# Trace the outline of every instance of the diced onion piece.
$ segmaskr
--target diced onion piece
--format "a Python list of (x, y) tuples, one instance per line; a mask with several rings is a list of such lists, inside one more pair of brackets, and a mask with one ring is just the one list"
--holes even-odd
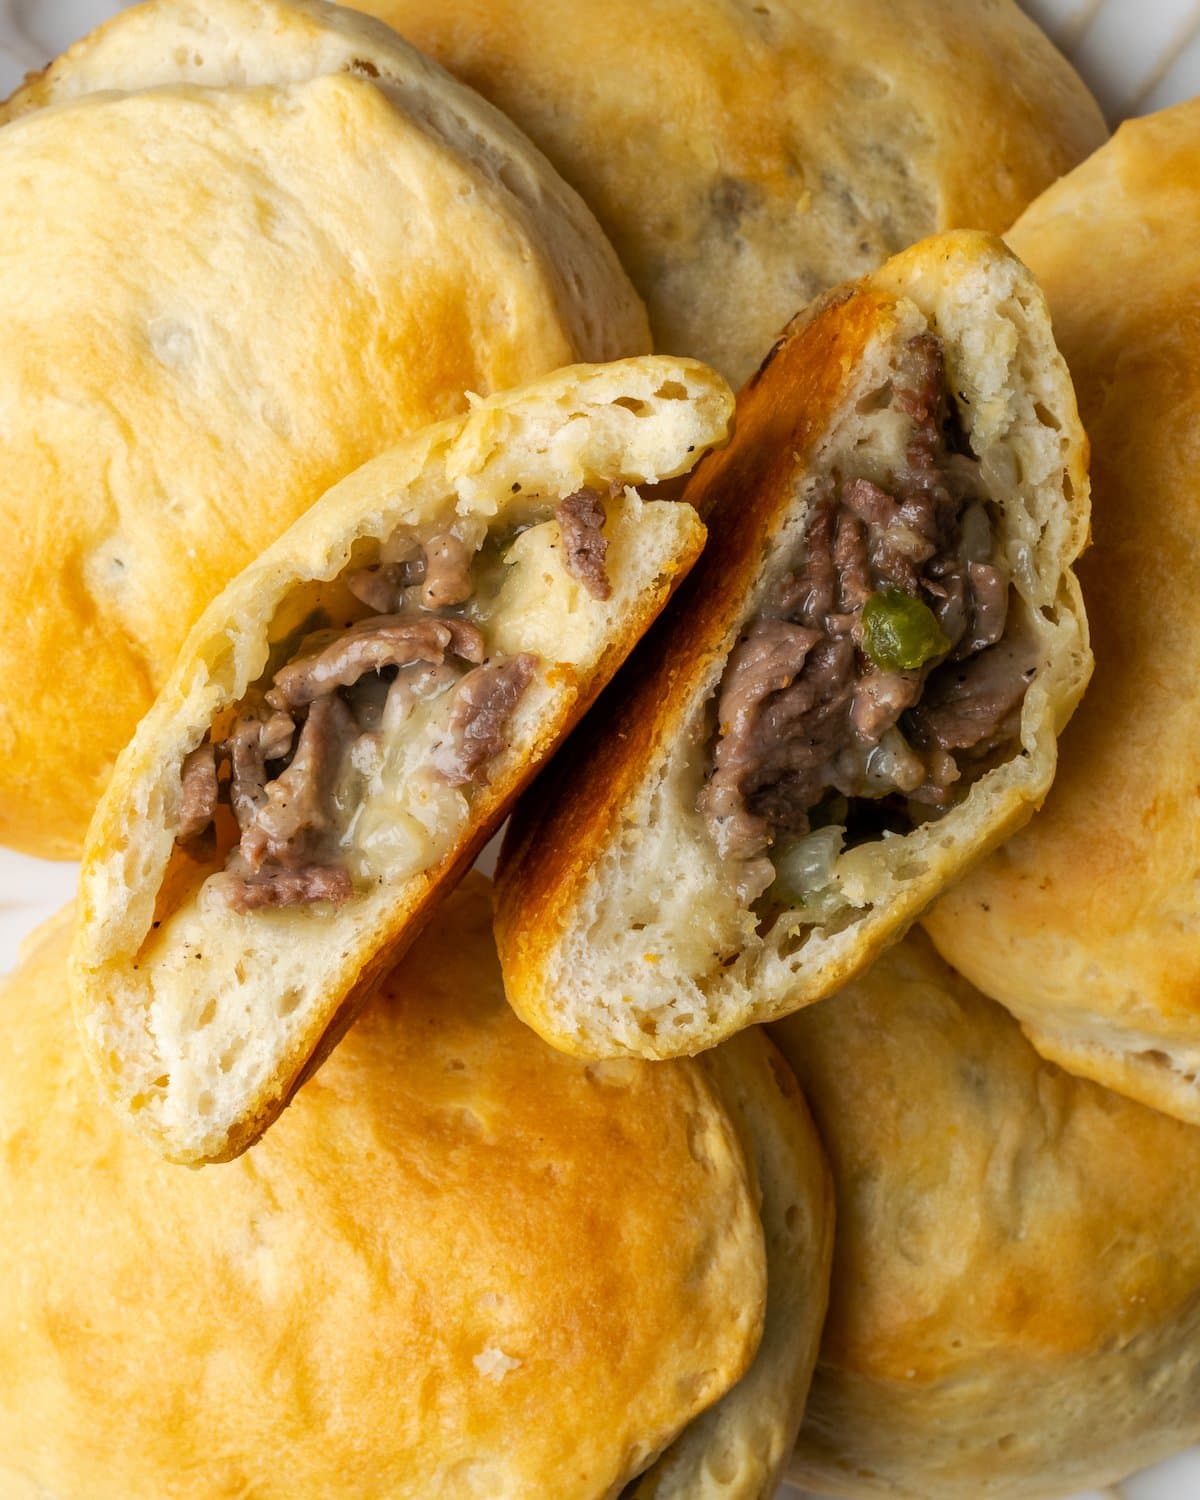
[(790, 904), (804, 904), (813, 896), (827, 889), (832, 882), (837, 861), (843, 847), (845, 828), (832, 825), (813, 832), (792, 844), (774, 857), (777, 874), (772, 890), (773, 895)]

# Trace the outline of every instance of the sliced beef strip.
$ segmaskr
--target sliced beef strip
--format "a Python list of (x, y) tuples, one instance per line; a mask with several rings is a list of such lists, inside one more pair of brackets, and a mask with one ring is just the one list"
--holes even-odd
[(352, 684), (368, 671), (420, 661), (440, 665), (449, 652), (471, 663), (482, 662), (485, 652), (484, 637), (478, 628), (469, 622), (455, 617), (432, 619), (401, 615), (375, 617), (358, 623), (315, 654), (300, 658), (278, 670), (266, 699), (271, 706), (283, 710), (295, 709)]
[(431, 539), (425, 547), (425, 571), (421, 594), (421, 605), (429, 611), (461, 604), (470, 598), (474, 590), (472, 574), (473, 550), (452, 532), (446, 532)]
[(290, 715), (277, 711), (264, 714), (265, 709), (240, 714), (222, 747), (231, 764), (230, 801), (239, 828), (244, 830), (251, 823), (264, 802), (268, 775), (266, 766), (267, 760), (282, 760), (289, 754), (295, 734), (295, 722)]
[(914, 474), (928, 475), (938, 481), (944, 446), (943, 425), (945, 414), (945, 373), (941, 341), (931, 332), (925, 332), (908, 341), (902, 357), (902, 365), (895, 383), (895, 404), (913, 421), (906, 455), (907, 461)]
[(748, 808), (768, 821), (774, 831), (790, 834), (808, 833), (808, 811), (831, 789), (844, 791), (834, 763), (846, 739), (846, 727), (855, 687), (855, 650), (849, 638), (823, 639), (808, 655), (803, 672), (790, 687), (764, 704), (757, 723), (759, 750), (757, 765), (747, 773), (742, 783)]
[(239, 913), (269, 908), (282, 908), (325, 900), (341, 905), (352, 896), (353, 888), (349, 873), (341, 866), (311, 865), (295, 871), (266, 865), (253, 875), (231, 868), (212, 878), (208, 883), (222, 904)]
[(219, 793), (215, 747), (207, 739), (187, 755), (182, 765), (180, 806), (176, 838), (183, 843), (195, 839), (209, 827), (215, 817)]
[(867, 532), (862, 523), (844, 509), (838, 516), (833, 553), (834, 567), (838, 580), (841, 613), (857, 614), (875, 590), (867, 555)]
[(487, 766), (507, 746), (510, 721), (518, 703), (532, 680), (537, 667), (537, 658), (526, 652), (504, 662), (477, 667), (463, 678), (457, 690), (450, 721), (450, 742), (436, 760), (436, 769), (442, 780), (453, 786), (485, 782)]
[(742, 791), (744, 780), (760, 765), (764, 752), (761, 716), (765, 701), (789, 687), (802, 669), (808, 653), (822, 638), (819, 632), (787, 621), (763, 618), (755, 621), (731, 654), (718, 699), (719, 736), (714, 756), (714, 772), (700, 797), (698, 807), (707, 820), (717, 847), (724, 858), (751, 859), (767, 848), (770, 834), (764, 819), (748, 811)]
[(969, 633), (959, 647), (960, 654), (975, 653), (999, 642), (1003, 636), (1007, 619), (1009, 582), (1004, 573), (995, 566), (970, 561), (967, 571), (972, 607), (972, 617)]
[(591, 595), (598, 600), (607, 600), (611, 595), (611, 585), (606, 568), (608, 541), (602, 530), (606, 518), (600, 496), (594, 489), (584, 487), (561, 500), (554, 511), (561, 530), (567, 571), (582, 583)]
[(830, 489), (814, 498), (807, 526), (805, 556), (800, 568), (783, 583), (773, 613), (789, 618), (821, 632), (825, 630), (825, 621), (836, 608), (837, 580), (833, 557), (837, 507), (837, 497)]
[(422, 582), (425, 576), (425, 559), (423, 551), (418, 559), (404, 562), (381, 563), (354, 570), (346, 575), (345, 581), (349, 592), (380, 614), (390, 614), (399, 610), (403, 604), (405, 589)]
[(294, 756), (286, 769), (266, 787), (263, 802), (241, 835), (240, 851), (252, 874), (269, 865), (294, 872), (322, 862), (329, 839), (337, 827), (332, 795), (344, 754), (357, 734), (357, 726), (347, 705), (335, 694), (314, 701), (301, 729)]
[(1006, 639), (963, 662), (947, 662), (930, 676), (921, 700), (909, 715), (913, 738), (921, 748), (964, 753), (979, 758), (1016, 736), (1025, 693), (1037, 667), (1036, 652), (1022, 640)]

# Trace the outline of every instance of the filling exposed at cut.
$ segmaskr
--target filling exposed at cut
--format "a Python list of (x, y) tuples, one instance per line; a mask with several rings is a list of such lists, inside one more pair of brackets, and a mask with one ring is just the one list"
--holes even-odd
[[(720, 854), (734, 863), (740, 899), (752, 904), (774, 885), (779, 904), (790, 905), (811, 883), (810, 864), (827, 863), (847, 839), (875, 836), (885, 828), (902, 831), (952, 805), (1018, 733), (1022, 701), (1035, 670), (1035, 652), (1009, 626), (1010, 579), (996, 550), (993, 512), (946, 383), (941, 340), (928, 332), (908, 341), (880, 401), (904, 417), (908, 435), (902, 459), (883, 482), (833, 466), (812, 496), (801, 555), (773, 586), (730, 655), (719, 689), (711, 772), (697, 804)], [(825, 841), (812, 839), (813, 829), (829, 829)]]
[[(356, 617), (333, 625), (328, 610), (319, 610), (274, 653), (269, 673), (244, 698), (221, 733), (213, 732), (184, 760), (177, 842), (203, 857), (211, 854), (219, 807), (227, 804), (238, 832), (221, 871), (207, 882), (217, 901), (239, 912), (325, 901), (344, 903), (355, 891), (345, 841), (364, 790), (359, 768), (378, 762), (381, 743), (415, 721), (416, 709), (446, 701), (422, 774), (446, 787), (468, 790), (488, 783), (493, 763), (508, 746), (514, 717), (542, 662), (537, 653), (490, 651), (486, 632), (489, 600), (499, 588), (505, 545), (550, 514), (547, 506), (520, 524), (490, 536), (482, 522), (465, 522), (421, 539), (404, 527), (379, 548), (379, 561), (349, 569), (339, 581)], [(589, 488), (564, 498), (552, 512), (560, 530), (562, 566), (596, 599), (610, 597), (601, 495)]]

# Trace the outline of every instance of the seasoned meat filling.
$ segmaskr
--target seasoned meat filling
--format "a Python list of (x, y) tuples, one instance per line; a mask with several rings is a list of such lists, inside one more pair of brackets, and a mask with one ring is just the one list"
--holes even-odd
[(182, 770), (181, 800), (177, 838), (181, 843), (194, 839), (206, 831), (215, 816), (218, 800), (218, 784), (216, 758), (212, 745), (205, 741), (185, 758)]
[(284, 712), (309, 704), (343, 687), (352, 686), (367, 672), (421, 661), (440, 665), (448, 652), (476, 665), (484, 659), (485, 645), (481, 631), (467, 621), (386, 615), (357, 622), (320, 649), (289, 664), (276, 673), (273, 688), (264, 696), (271, 707)]
[(606, 568), (608, 542), (603, 533), (605, 514), (599, 494), (593, 489), (585, 487), (562, 500), (556, 508), (555, 515), (561, 528), (567, 571), (584, 585), (592, 596), (600, 600), (608, 599), (612, 592)]
[(809, 834), (815, 809), (832, 798), (902, 799), (939, 810), (950, 805), (968, 767), (1015, 737), (1024, 694), (1035, 668), (1029, 653), (1005, 638), (1010, 579), (993, 552), (993, 528), (976, 464), (962, 435), (954, 402), (947, 394), (941, 342), (930, 333), (909, 341), (893, 379), (889, 400), (911, 423), (904, 461), (885, 488), (865, 477), (830, 475), (813, 499), (800, 564), (780, 580), (731, 654), (719, 690), (712, 772), (697, 802), (720, 854), (739, 863), (737, 881), (743, 900), (754, 901), (776, 877), (767, 852)]
[(508, 727), (514, 711), (535, 673), (537, 658), (528, 653), (523, 653), (505, 662), (478, 667), (461, 681), (450, 723), (451, 743), (448, 753), (437, 764), (437, 772), (449, 785), (458, 786), (486, 780), (486, 767), (508, 745)]
[[(456, 610), (472, 600), (474, 549), (450, 531), (421, 544), (401, 537), (384, 545), (379, 564), (348, 571), (342, 579), (351, 594), (376, 612), (341, 629), (320, 631), (301, 640), (293, 657), (275, 670), (269, 686), (250, 694), (222, 739), (204, 742), (184, 760), (177, 840), (194, 842), (211, 827), (220, 802), (228, 802), (239, 831), (239, 841), (210, 885), (218, 900), (240, 912), (320, 901), (344, 902), (353, 894), (351, 876), (339, 861), (339, 841), (346, 817), (337, 804), (338, 784), (358, 742), (400, 727), (419, 702), (448, 693), (454, 694), (447, 740), (431, 758), (430, 773), (451, 787), (486, 783), (490, 765), (508, 745), (512, 717), (536, 673), (539, 659), (528, 653), (489, 662), (484, 632)], [(599, 548), (583, 549), (603, 578), (603, 539)]]

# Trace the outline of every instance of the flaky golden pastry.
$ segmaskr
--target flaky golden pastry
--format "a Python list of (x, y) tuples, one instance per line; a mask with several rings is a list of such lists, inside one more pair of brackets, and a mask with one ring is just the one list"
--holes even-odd
[[(767, 1288), (753, 1171), (710, 1075), (697, 1065), (589, 1067), (548, 1050), (506, 1007), (491, 938), (487, 882), (471, 875), (272, 1135), (234, 1165), (191, 1172), (167, 1165), (93, 1102), (94, 1087), (75, 1042), (63, 985), (67, 916), (45, 928), (0, 996), (12, 1040), (0, 1061), (0, 1489), (8, 1500), (227, 1500), (256, 1499), (527, 1500), (609, 1500), (737, 1380), (755, 1355)], [(805, 1212), (819, 1213), (825, 1169), (812, 1155), (809, 1181), (792, 1174), (778, 1189)], [(768, 1071), (765, 1041), (742, 1076)]]
[(1092, 546), (1081, 563), (1080, 578), (1095, 626), (1097, 677), (1063, 744), (1060, 775), (1042, 815), (928, 915), (935, 943), (975, 984), (1013, 1010), (1039, 1051), (1059, 1064), (1194, 1123), (1200, 1123), (1200, 915), (1196, 661), (1200, 655), (1200, 446), (1200, 255), (1193, 235), (1200, 226), (1200, 105), (1193, 103), (1123, 125), (1111, 145), (1037, 201), (1009, 236), (1044, 285), (1092, 444), (1095, 494)]
[(648, 306), (658, 349), (705, 358), (736, 385), (749, 376), (784, 323), (815, 295), (935, 232), (962, 226), (1002, 231), (1035, 195), (1103, 142), (1107, 131), (1093, 98), (1068, 63), (1011, 0), (660, 0), (454, 0), (360, 0), (360, 7), (382, 18), (512, 116), (595, 210)]
[(337, 479), (417, 427), (464, 409), (466, 391), (490, 393), (577, 359), (607, 359), (650, 347), (644, 312), (593, 218), (534, 148), (497, 112), (374, 21), (312, 0), (250, 0), (194, 6), (163, 1), (121, 15), (13, 101), (0, 135), (0, 396), (4, 435), (0, 511), (6, 542), (0, 566), (0, 841), (39, 855), (74, 856), (113, 761), (166, 678), (185, 633), (221, 587)]
[(838, 1219), (830, 1310), (792, 1477), (807, 1488), (848, 1496), (888, 1495), (917, 1500), (1029, 1500), (1100, 1487), (1200, 1436), (1200, 1131), (1075, 1078), (1039, 1058), (1011, 1018), (941, 963), (923, 935), (913, 935), (840, 994), (772, 1028), (807, 1095), (833, 1167)]
[[(705, 554), (670, 611), (510, 825), (499, 874), (497, 934), (508, 994), (521, 1015), (553, 1044), (581, 1054), (663, 1056), (697, 1052), (750, 1023), (772, 1019), (829, 994), (861, 970), (966, 868), (1029, 818), (1054, 776), (1057, 734), (1083, 691), (1090, 667), (1086, 622), (1072, 568), (1087, 532), (1086, 442), (1041, 295), (1028, 271), (994, 238), (962, 232), (923, 242), (864, 280), (829, 294), (787, 329), (757, 377), (740, 393), (734, 440), (697, 469), (685, 493), (711, 527)], [(867, 617), (890, 619), (896, 593), (929, 627), (928, 676), (868, 661)], [(952, 653), (928, 606), (879, 579), (911, 577), (920, 566), (923, 595), (949, 629), (970, 578), (990, 581), (1000, 614), (985, 631), (981, 593)], [(992, 729), (975, 750), (973, 725), (991, 717)], [(741, 768), (721, 759), (737, 743)], [(829, 596), (810, 618), (805, 600)]]
[[(255, 1138), (347, 1026), (373, 975), (397, 954), (496, 827), (515, 796), (619, 665), (699, 553), (705, 529), (687, 504), (642, 500), (633, 486), (681, 474), (725, 435), (734, 399), (719, 377), (698, 363), (650, 356), (609, 365), (573, 367), (477, 404), (469, 415), (424, 430), (339, 483), (217, 598), (188, 637), (171, 678), (119, 762), (87, 836), (73, 974), (79, 1018), (91, 1056), (119, 1108), (165, 1153), (180, 1160), (226, 1158)], [(567, 511), (583, 502), (596, 518), (578, 550)], [(604, 550), (599, 573), (576, 573), (591, 537)], [(426, 591), (436, 583), (450, 602), (436, 603)]]

